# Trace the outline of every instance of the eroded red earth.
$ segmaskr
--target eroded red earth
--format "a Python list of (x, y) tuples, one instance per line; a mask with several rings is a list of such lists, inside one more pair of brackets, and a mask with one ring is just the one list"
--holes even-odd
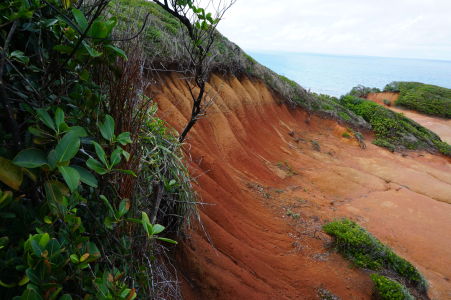
[[(206, 118), (200, 120), (189, 134), (186, 150), (191, 173), (197, 180), (196, 189), (204, 205), (199, 207), (202, 226), (194, 224), (178, 255), (184, 286), (184, 297), (188, 299), (318, 299), (318, 289), (326, 289), (343, 299), (370, 299), (373, 286), (368, 274), (361, 270), (350, 267), (348, 262), (327, 247), (331, 240), (320, 230), (323, 224), (336, 218), (347, 217), (353, 219), (418, 267), (430, 283), (430, 296), (434, 299), (451, 299), (451, 188), (451, 161), (446, 157), (417, 152), (394, 154), (371, 144), (372, 136), (366, 135), (367, 147), (364, 151), (354, 139), (342, 136), (346, 129), (335, 122), (308, 115), (299, 109), (291, 110), (260, 81), (213, 76), (208, 94), (216, 98)], [(189, 91), (175, 73), (161, 78), (161, 86), (151, 92), (159, 103), (160, 115), (178, 130), (185, 124), (190, 112)]]

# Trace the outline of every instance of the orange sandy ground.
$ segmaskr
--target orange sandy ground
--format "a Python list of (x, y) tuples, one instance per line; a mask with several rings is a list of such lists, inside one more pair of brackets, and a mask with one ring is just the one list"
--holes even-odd
[[(184, 279), (184, 296), (188, 299), (318, 299), (317, 288), (325, 288), (343, 299), (370, 299), (373, 286), (366, 272), (352, 267), (339, 255), (327, 248), (330, 240), (321, 230), (322, 225), (336, 218), (347, 217), (356, 221), (417, 266), (430, 282), (430, 296), (434, 299), (451, 299), (451, 170), (451, 160), (445, 157), (417, 152), (394, 154), (371, 144), (371, 136), (367, 136), (367, 150), (362, 150), (354, 139), (341, 136), (347, 130), (335, 122), (312, 117), (300, 110), (291, 110), (281, 103), (263, 83), (247, 79), (212, 77), (208, 95), (216, 98), (206, 118), (199, 121), (189, 135), (186, 150), (192, 176), (197, 178), (196, 189), (202, 202), (209, 203), (199, 208), (203, 229), (196, 224), (178, 253), (180, 271)], [(161, 78), (161, 87), (149, 91), (159, 103), (161, 117), (179, 130), (190, 114), (189, 91), (176, 74)], [(318, 143), (320, 150), (315, 150), (311, 141)]]

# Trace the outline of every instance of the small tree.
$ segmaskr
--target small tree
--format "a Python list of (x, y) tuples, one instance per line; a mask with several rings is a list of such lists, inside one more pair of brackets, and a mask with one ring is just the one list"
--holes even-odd
[[(156, 0), (152, 0), (181, 22), (187, 33), (187, 38), (183, 39), (185, 48), (189, 57), (189, 65), (186, 71), (190, 76), (186, 81), (189, 89), (192, 101), (192, 109), (190, 118), (179, 137), (179, 141), (183, 142), (187, 134), (199, 119), (206, 114), (208, 106), (211, 105), (212, 99), (205, 99), (209, 98), (206, 92), (206, 83), (209, 78), (213, 58), (210, 51), (218, 35), (216, 29), (219, 22), (227, 10), (234, 4), (236, 0), (220, 1), (210, 1), (207, 8), (201, 8), (198, 3), (192, 0), (166, 0), (162, 1)], [(214, 12), (206, 12), (210, 7)]]

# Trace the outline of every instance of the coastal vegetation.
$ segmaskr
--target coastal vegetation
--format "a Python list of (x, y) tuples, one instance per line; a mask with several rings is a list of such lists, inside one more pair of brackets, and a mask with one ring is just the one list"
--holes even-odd
[[(375, 286), (382, 299), (409, 299), (405, 296), (409, 294), (404, 286), (393, 279), (396, 278), (405, 285), (414, 289), (421, 294), (425, 294), (427, 289), (427, 283), (421, 274), (411, 263), (395, 254), (391, 249), (382, 243), (368, 232), (353, 221), (343, 219), (326, 224), (322, 229), (334, 238), (334, 246), (343, 256), (351, 261), (358, 267), (375, 271), (380, 275), (373, 274), (372, 278), (375, 283)], [(381, 274), (392, 277), (390, 280)], [(394, 298), (390, 298), (390, 294)]]
[(386, 85), (383, 91), (391, 92), (395, 92), (399, 93), (399, 97), (395, 104), (413, 110), (430, 115), (446, 118), (451, 118), (451, 90), (443, 87), (415, 82), (393, 82)]
[(440, 152), (449, 156), (451, 155), (451, 146), (444, 142), (434, 133), (408, 118), (399, 113), (394, 112), (387, 108), (372, 101), (350, 95), (345, 95), (338, 100), (340, 104), (362, 117), (371, 125), (376, 137), (373, 143), (379, 146), (387, 148), (392, 151), (407, 149), (412, 150), (417, 149), (426, 150), (434, 152)]
[(0, 41), (1, 45), (0, 76), (1, 105), (0, 120), (0, 225), (0, 293), (4, 299), (152, 299), (162, 295), (178, 297), (180, 293), (164, 260), (168, 247), (173, 244), (195, 211), (195, 199), (188, 173), (184, 165), (180, 141), (156, 115), (157, 109), (152, 100), (143, 94), (146, 84), (143, 69), (145, 61), (138, 35), (140, 28), (125, 30), (113, 13), (114, 2), (98, 0), (87, 3), (68, 1), (36, 0), (32, 1), (6, 1), (0, 5)]

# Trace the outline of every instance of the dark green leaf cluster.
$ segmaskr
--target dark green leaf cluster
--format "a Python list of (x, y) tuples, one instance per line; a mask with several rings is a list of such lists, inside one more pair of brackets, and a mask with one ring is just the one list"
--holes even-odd
[[(101, 72), (112, 69), (117, 61), (126, 59), (125, 53), (111, 42), (112, 33), (117, 22), (116, 18), (106, 17), (102, 9), (108, 1), (98, 0), (89, 2), (89, 6), (73, 7), (73, 0), (7, 0), (0, 3), (0, 42), (1, 46), (0, 77), (0, 211), (0, 293), (4, 299), (135, 299), (140, 292), (140, 297), (151, 296), (153, 285), (151, 273), (156, 238), (171, 244), (175, 241), (158, 236), (167, 228), (158, 224), (151, 224), (132, 204), (132, 199), (121, 197), (114, 183), (134, 180), (138, 175), (127, 167), (131, 157), (129, 150), (140, 141), (132, 140), (130, 132), (117, 132), (115, 121), (108, 113), (108, 96), (102, 88), (109, 83), (101, 81)], [(176, 190), (177, 183), (170, 177), (164, 188)], [(159, 135), (159, 129), (146, 134)], [(181, 188), (191, 188), (187, 183)], [(156, 118), (151, 114), (149, 122)]]
[(399, 97), (395, 104), (401, 106), (427, 114), (447, 118), (451, 118), (451, 89), (449, 89), (437, 86), (415, 82), (392, 82), (385, 87), (384, 91), (399, 92)]
[(385, 147), (393, 151), (400, 149), (420, 149), (432, 151), (438, 151), (446, 155), (451, 155), (451, 148), (448, 144), (444, 142), (434, 133), (401, 114), (394, 112), (372, 101), (348, 95), (341, 98), (340, 103), (370, 123), (375, 134), (376, 138), (373, 143), (380, 146)]
[(395, 273), (407, 282), (421, 291), (426, 291), (427, 285), (426, 281), (416, 268), (411, 263), (395, 254), (390, 248), (386, 246), (360, 226), (350, 220), (344, 219), (326, 224), (323, 228), (326, 233), (334, 237), (337, 250), (347, 258), (360, 267), (378, 271), (382, 271), (387, 270)]

